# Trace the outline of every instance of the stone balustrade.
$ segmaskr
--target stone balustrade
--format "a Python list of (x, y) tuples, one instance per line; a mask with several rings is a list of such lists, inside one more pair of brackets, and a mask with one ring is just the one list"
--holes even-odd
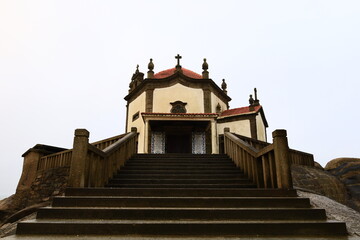
[(246, 176), (256, 184), (258, 188), (275, 188), (290, 189), (293, 187), (290, 169), (290, 156), (286, 133), (286, 130), (277, 130), (273, 132), (273, 143), (259, 150), (240, 139), (233, 134), (229, 132), (229, 129), (225, 129), (224, 146), (225, 153), (231, 157), (236, 165), (243, 171)]

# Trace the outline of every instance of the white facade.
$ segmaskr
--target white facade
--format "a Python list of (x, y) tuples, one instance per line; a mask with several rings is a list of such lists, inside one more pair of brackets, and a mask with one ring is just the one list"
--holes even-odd
[(266, 125), (265, 125), (262, 117), (259, 113), (256, 117), (257, 136), (257, 139), (261, 141), (265, 141), (267, 140), (266, 129)]
[(139, 153), (143, 153), (144, 146), (145, 140), (144, 128), (145, 126), (143, 121), (141, 117), (141, 113), (145, 111), (145, 92), (141, 93), (138, 97), (128, 104), (127, 128), (127, 132), (130, 132), (132, 127), (136, 127), (139, 134), (138, 139), (138, 147)]
[(213, 81), (186, 69), (179, 71), (175, 69), (169, 69), (142, 80), (143, 74), (137, 71), (133, 76), (130, 86), (129, 95), (124, 98), (128, 101), (127, 110), (127, 133), (135, 127), (139, 133), (138, 142), (138, 153), (166, 153), (177, 152), (202, 154), (219, 152), (219, 138), (224, 132), (224, 128), (229, 128), (230, 132), (264, 141), (266, 141), (266, 130), (267, 124), (261, 105), (228, 110), (228, 102), (232, 99), (227, 96), (226, 87), (222, 89), (216, 85)]
[(171, 102), (180, 101), (187, 103), (186, 106), (187, 113), (204, 113), (204, 94), (202, 89), (196, 89), (184, 86), (180, 83), (178, 83), (169, 87), (154, 89), (153, 98), (153, 112), (158, 113), (169, 113), (172, 107)]
[(228, 109), (227, 104), (223, 101), (217, 96), (212, 92), (211, 95), (211, 100), (212, 106), (211, 110), (213, 113), (217, 113), (217, 107), (219, 104), (221, 112), (226, 110)]
[(224, 130), (225, 128), (229, 128), (231, 132), (248, 137), (251, 137), (250, 120), (240, 120), (238, 121), (222, 123), (217, 123), (218, 134), (224, 134)]

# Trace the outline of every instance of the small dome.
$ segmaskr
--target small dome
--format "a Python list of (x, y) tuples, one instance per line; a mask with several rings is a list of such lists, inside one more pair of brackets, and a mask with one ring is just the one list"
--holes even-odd
[[(173, 75), (175, 72), (176, 68), (173, 68), (169, 69), (156, 73), (154, 76), (155, 79), (161, 79), (166, 78)], [(183, 68), (181, 68), (183, 74), (188, 77), (195, 79), (202, 79), (202, 75), (199, 74), (187, 69)]]

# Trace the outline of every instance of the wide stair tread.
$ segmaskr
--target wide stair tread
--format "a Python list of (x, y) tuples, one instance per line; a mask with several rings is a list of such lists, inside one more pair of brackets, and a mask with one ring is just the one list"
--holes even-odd
[(236, 207), (241, 208), (248, 207), (246, 208), (273, 207), (278, 207), (282, 208), (286, 207), (299, 208), (310, 208), (310, 203), (308, 198), (280, 197), (156, 197), (148, 196), (150, 197), (128, 196), (105, 197), (97, 196), (69, 196), (67, 197), (57, 197), (53, 199), (52, 206), (57, 207), (137, 207), (203, 207), (232, 208)]
[(65, 195), (70, 197), (81, 196), (89, 196), (93, 197), (100, 196), (104, 197), (109, 196), (113, 197), (120, 196), (135, 196), (142, 197), (140, 196), (161, 197), (228, 197), (297, 197), (296, 190), (270, 189), (260, 189), (256, 188), (252, 189), (242, 189), (238, 188), (230, 189), (201, 189), (183, 188), (185, 189), (177, 188), (165, 188), (161, 189), (155, 188), (89, 188), (67, 188), (65, 194)]
[(138, 221), (130, 221), (88, 220), (81, 220), (63, 221), (65, 220), (49, 221), (36, 220), (34, 221), (23, 222), (18, 224), (18, 234), (24, 232), (31, 234), (42, 234), (81, 235), (85, 232), (89, 235), (127, 235), (166, 236), (237, 236), (241, 235), (250, 236), (279, 236), (283, 235), (288, 236), (343, 236), (346, 230), (341, 223), (329, 221), (273, 221), (269, 222), (263, 221), (202, 221), (172, 221), (168, 220), (158, 221), (148, 221), (144, 220)]
[(295, 208), (228, 208), (216, 208), (212, 207), (208, 208), (176, 208), (154, 207), (141, 207), (133, 208), (129, 207), (117, 208), (108, 208), (85, 207), (81, 208), (71, 207), (49, 207), (38, 210), (37, 219), (96, 219), (131, 220), (162, 220), (166, 219), (169, 220), (254, 220), (306, 220), (310, 218), (313, 220), (326, 220), (326, 215), (324, 209), (311, 209), (307, 208), (303, 209)]
[(135, 174), (137, 173), (127, 174), (124, 173), (120, 174), (115, 174), (112, 180), (125, 179), (178, 179), (229, 179), (244, 179), (249, 180), (242, 174), (235, 173), (229, 174), (204, 174), (200, 173), (196, 174), (176, 173), (159, 173), (151, 174), (153, 173), (143, 174)]
[(202, 179), (193, 178), (179, 179), (160, 179), (144, 177), (145, 176), (134, 179), (119, 179), (117, 178), (110, 181), (109, 180), (109, 184), (184, 184), (182, 185), (191, 184), (224, 184), (253, 184), (247, 179), (238, 179), (234, 178), (222, 179), (206, 179), (208, 178)]

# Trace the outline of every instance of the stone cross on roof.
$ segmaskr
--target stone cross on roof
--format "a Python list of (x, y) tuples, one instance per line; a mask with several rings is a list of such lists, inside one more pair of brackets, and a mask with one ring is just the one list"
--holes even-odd
[(174, 57), (178, 60), (177, 61), (176, 69), (181, 69), (180, 60), (182, 58), (178, 53), (177, 56)]

